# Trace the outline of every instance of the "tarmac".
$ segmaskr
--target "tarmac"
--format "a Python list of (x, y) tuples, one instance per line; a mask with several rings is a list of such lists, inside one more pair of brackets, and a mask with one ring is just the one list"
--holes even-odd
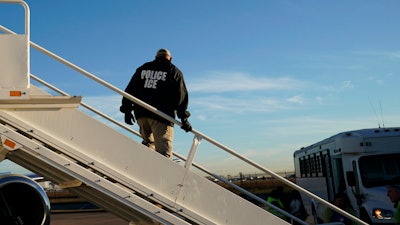
[(130, 223), (109, 212), (99, 211), (101, 212), (91, 212), (69, 213), (56, 213), (51, 215), (50, 222), (51, 225), (78, 225), (76, 224), (83, 225), (127, 225)]

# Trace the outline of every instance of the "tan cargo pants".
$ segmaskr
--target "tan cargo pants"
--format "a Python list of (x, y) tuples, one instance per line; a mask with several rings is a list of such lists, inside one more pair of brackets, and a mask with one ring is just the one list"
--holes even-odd
[(143, 139), (142, 144), (143, 144), (172, 160), (172, 143), (174, 136), (174, 127), (170, 125), (160, 122), (154, 119), (144, 117), (146, 118), (138, 118), (137, 123), (139, 126), (139, 131)]

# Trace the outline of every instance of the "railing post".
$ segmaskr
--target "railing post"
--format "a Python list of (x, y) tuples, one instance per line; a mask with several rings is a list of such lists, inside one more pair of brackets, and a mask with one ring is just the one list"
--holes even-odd
[(187, 169), (189, 169), (192, 164), (194, 157), (199, 145), (202, 138), (200, 136), (196, 135), (195, 135), (193, 139), (193, 142), (188, 156), (184, 166)]

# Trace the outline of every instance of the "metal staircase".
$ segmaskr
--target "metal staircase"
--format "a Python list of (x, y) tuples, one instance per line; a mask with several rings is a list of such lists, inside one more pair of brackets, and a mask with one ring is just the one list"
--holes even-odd
[[(274, 206), (193, 162), (200, 141), (205, 140), (249, 165), (270, 175), (287, 185), (323, 202), (324, 200), (302, 189), (271, 171), (244, 157), (193, 128), (193, 144), (186, 158), (174, 152), (174, 156), (186, 161), (183, 166), (168, 159), (156, 152), (149, 149), (129, 136), (82, 111), (82, 107), (137, 135), (139, 133), (81, 101), (83, 97), (71, 96), (30, 73), (29, 51), (31, 47), (77, 71), (109, 89), (129, 99), (180, 126), (181, 123), (88, 72), (29, 40), (29, 7), (23, 0), (0, 0), (0, 3), (20, 3), (25, 9), (25, 34), (18, 34), (0, 25), (0, 29), (4, 34), (0, 33), (0, 118), (0, 161), (6, 158), (54, 182), (63, 188), (67, 188), (72, 192), (134, 224), (224, 224), (228, 225), (259, 224), (290, 224), (260, 207), (195, 173), (192, 169), (194, 167), (228, 184), (257, 201), (281, 212), (286, 216), (301, 224), (305, 222)], [(55, 96), (30, 83), (31, 79), (60, 94)]]
[[(124, 135), (90, 117), (73, 107), (80, 98), (73, 97), (65, 99), (57, 99), (57, 105), (52, 104), (53, 97), (49, 95), (49, 99), (43, 97), (40, 104), (30, 104), (28, 100), (18, 105), (18, 108), (4, 108), (3, 103), (9, 100), (1, 100), (0, 104), (2, 108), (0, 112), (1, 124), (0, 129), (3, 146), (3, 151), (10, 151), (6, 156), (11, 160), (58, 183), (62, 188), (69, 188), (75, 192), (102, 207), (113, 212), (130, 221), (140, 220), (148, 224), (152, 221), (157, 221), (166, 224), (243, 224), (250, 222), (248, 218), (243, 218), (241, 214), (249, 215), (249, 218), (256, 218), (258, 222), (264, 221), (280, 221), (276, 217), (269, 215), (266, 211), (171, 161)], [(40, 91), (32, 86), (32, 92)]]
[[(29, 72), (29, 48), (32, 46), (80, 72), (90, 76), (94, 80), (165, 117), (162, 113), (63, 59), (29, 41), (29, 8), (24, 1), (1, 1), (8, 3), (17, 3), (24, 6), (26, 14), (25, 34), (16, 34), (4, 27), (0, 27), (6, 34), (0, 34), (0, 60), (7, 62), (0, 67), (0, 125), (1, 143), (0, 154), (12, 161), (68, 189), (84, 198), (134, 224), (288, 224), (286, 222), (241, 197), (198, 175), (191, 170), (195, 153), (200, 140), (206, 136), (194, 130), (195, 137), (192, 148), (187, 158), (179, 156), (187, 162), (184, 166), (175, 163), (124, 134), (83, 112), (80, 107), (96, 110), (81, 102), (82, 98), (68, 95), (46, 83), (45, 85), (61, 93), (61, 96), (54, 96), (30, 83), (31, 78), (44, 83)], [(179, 124), (176, 120), (167, 118)]]

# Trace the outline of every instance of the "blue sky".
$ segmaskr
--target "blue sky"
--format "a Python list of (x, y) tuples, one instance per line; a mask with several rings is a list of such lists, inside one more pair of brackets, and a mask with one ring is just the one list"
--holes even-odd
[[(342, 131), (367, 128), (400, 126), (400, 101), (398, 92), (400, 80), (400, 2), (396, 0), (379, 1), (357, 0), (321, 1), (317, 0), (221, 1), (131, 1), (125, 0), (115, 1), (75, 0), (34, 1), (27, 1), (31, 10), (31, 40), (123, 90), (135, 69), (146, 61), (153, 60), (156, 51), (160, 48), (169, 48), (173, 56), (173, 61), (183, 72), (189, 91), (189, 101), (190, 121), (195, 129), (211, 137), (256, 162), (274, 171), (293, 171), (293, 151)], [(32, 49), (31, 56), (31, 73), (49, 82), (72, 95), (83, 95), (83, 101), (122, 121), (122, 115), (119, 111), (120, 99), (118, 95), (99, 86), (85, 77)], [(194, 160), (219, 174), (258, 173), (255, 169), (244, 168), (242, 164), (203, 141)], [(23, 32), (23, 7), (16, 5), (0, 4), (0, 24), (19, 33)], [(175, 132), (174, 150), (184, 156), (188, 153), (193, 136), (177, 128)]]

